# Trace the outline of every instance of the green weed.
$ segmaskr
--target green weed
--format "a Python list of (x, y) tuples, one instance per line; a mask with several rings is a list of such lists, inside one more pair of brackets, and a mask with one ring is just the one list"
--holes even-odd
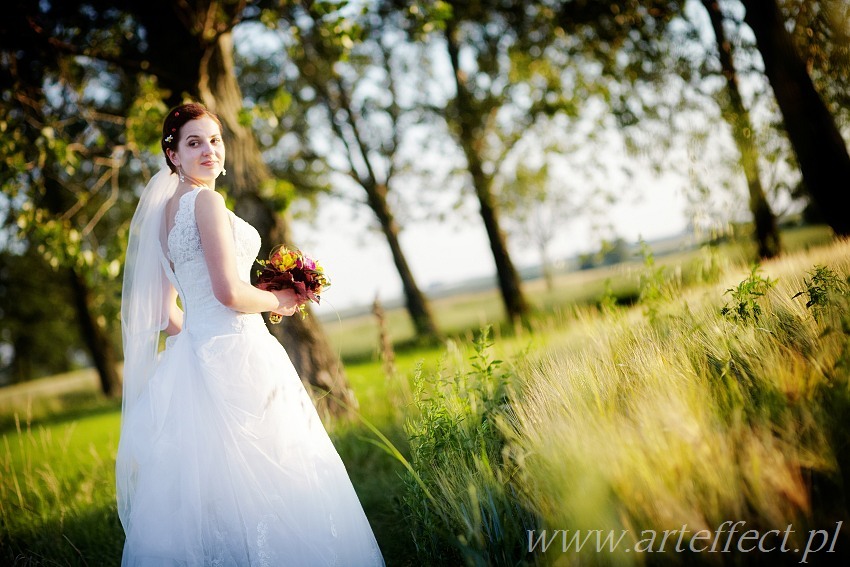
[(724, 305), (721, 310), (721, 314), (731, 320), (740, 323), (758, 323), (762, 313), (762, 307), (758, 301), (774, 286), (775, 282), (759, 275), (759, 265), (754, 265), (748, 277), (740, 282), (736, 287), (727, 289), (725, 293), (732, 296), (732, 303)]
[(845, 296), (848, 292), (848, 282), (839, 278), (829, 267), (817, 265), (808, 273), (812, 279), (804, 279), (805, 290), (797, 292), (791, 299), (804, 295), (809, 296), (805, 306), (810, 309), (813, 317), (820, 322), (831, 306), (835, 305), (837, 297)]
[(644, 312), (649, 320), (653, 322), (657, 320), (659, 306), (663, 298), (663, 289), (665, 281), (665, 272), (664, 267), (656, 267), (654, 255), (646, 242), (641, 239), (641, 253), (643, 258), (644, 270), (640, 277), (640, 282), (639, 286), (640, 292), (639, 299), (640, 303), (644, 305)]
[(506, 433), (511, 417), (509, 392), (513, 374), (503, 369), (503, 362), (493, 357), (489, 329), (485, 329), (473, 343), (473, 352), (468, 367), (461, 364), (446, 377), (444, 369), (430, 377), (420, 373), (415, 382), (414, 395), (415, 415), (406, 425), (414, 473), (407, 476), (403, 505), (421, 560), (426, 564), (515, 565), (526, 556), (524, 531), (536, 525), (535, 517), (523, 506), (515, 479), (517, 466), (506, 450)]

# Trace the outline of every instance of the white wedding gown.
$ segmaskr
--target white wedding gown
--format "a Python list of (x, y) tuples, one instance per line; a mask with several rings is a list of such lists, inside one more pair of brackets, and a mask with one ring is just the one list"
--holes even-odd
[[(384, 565), (376, 540), (344, 467), (283, 347), (268, 331), (260, 315), (235, 312), (219, 303), (213, 294), (193, 211), (199, 189), (181, 196), (174, 227), (168, 237), (168, 253), (175, 269), (169, 276), (177, 288), (185, 314), (182, 333), (170, 338), (144, 394), (125, 419), (117, 466), (131, 477), (129, 496), (121, 511), (126, 534), (122, 565), (129, 567), (367, 566)], [(230, 212), (240, 275), (246, 282), (260, 246), (260, 236), (252, 226)]]

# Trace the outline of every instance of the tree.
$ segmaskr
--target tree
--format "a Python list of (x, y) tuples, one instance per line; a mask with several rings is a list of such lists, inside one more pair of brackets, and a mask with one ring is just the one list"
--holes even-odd
[(754, 131), (749, 113), (743, 102), (738, 83), (738, 75), (735, 67), (732, 44), (728, 39), (724, 27), (724, 18), (718, 0), (702, 0), (703, 5), (708, 13), (715, 36), (722, 73), (726, 83), (727, 104), (723, 106), (723, 114), (732, 129), (733, 138), (740, 154), (740, 163), (746, 177), (749, 191), (749, 206), (754, 218), (756, 242), (759, 258), (770, 258), (778, 255), (781, 249), (779, 234), (775, 217), (766, 198), (761, 182), (758, 163), (759, 153), (754, 140)]
[[(850, 4), (843, 0), (789, 0), (782, 3), (783, 14), (797, 50), (803, 59), (817, 91), (829, 109), (846, 143), (850, 142), (850, 93), (846, 87), (850, 82), (850, 18)], [(803, 217), (813, 222), (824, 222), (824, 218), (817, 205), (806, 192), (805, 184), (801, 183), (794, 187), (794, 195), (808, 201)], [(794, 161), (793, 166), (799, 170), (798, 164)], [(778, 128), (783, 129), (780, 121)]]
[(556, 179), (552, 174), (548, 152), (544, 149), (544, 161), (540, 164), (535, 164), (529, 159), (522, 159), (516, 166), (513, 178), (508, 180), (502, 193), (502, 206), (507, 224), (520, 239), (536, 247), (541, 261), (541, 266), (547, 291), (554, 290), (554, 272), (549, 251), (552, 241), (560, 229), (564, 227), (566, 219), (575, 211), (575, 205), (568, 197), (568, 188), (562, 179)]
[[(631, 90), (619, 88), (620, 96), (612, 97), (620, 123), (627, 128), (646, 126), (648, 121), (658, 120), (667, 130), (665, 136), (671, 139), (677, 135), (676, 117), (683, 115), (696, 101), (687, 100), (696, 94), (696, 100), (703, 96), (699, 85), (693, 93), (682, 84), (678, 99), (668, 96), (672, 89), (670, 70), (674, 70), (686, 81), (701, 81), (716, 74), (701, 56), (695, 63), (691, 54), (700, 51), (699, 31), (688, 25), (682, 27), (680, 23), (688, 23), (683, 2), (629, 2), (622, 3), (597, 2), (590, 6), (563, 2), (558, 21), (574, 33), (583, 33), (587, 39), (584, 48), (602, 63), (603, 74), (617, 83), (631, 85)], [(738, 161), (745, 174), (749, 195), (749, 207), (754, 219), (756, 240), (760, 257), (773, 257), (780, 249), (775, 217), (767, 201), (759, 173), (759, 152), (755, 142), (753, 125), (739, 88), (731, 43), (724, 27), (724, 18), (717, 1), (703, 0), (715, 37), (724, 87), (719, 96), (722, 116), (730, 125), (739, 156)], [(652, 136), (647, 144), (664, 147), (668, 142)], [(648, 96), (641, 96), (649, 85)], [(690, 136), (702, 136), (697, 132), (690, 132)], [(693, 124), (686, 124), (685, 129), (693, 129)], [(688, 54), (676, 56), (676, 51)], [(697, 44), (697, 50), (688, 48)]]
[(522, 291), (520, 279), (509, 253), (500, 215), (499, 204), (494, 185), (499, 166), (516, 141), (532, 121), (531, 114), (519, 110), (508, 120), (513, 85), (509, 74), (512, 69), (509, 50), (514, 47), (517, 39), (513, 19), (522, 19), (525, 8), (517, 5), (505, 8), (498, 2), (438, 2), (426, 7), (389, 1), (382, 4), (380, 13), (400, 13), (407, 19), (408, 32), (415, 38), (423, 39), (440, 31), (440, 44), (448, 58), (454, 92), (444, 106), (435, 109), (446, 123), (465, 160), (465, 167), (488, 238), (496, 269), (499, 288), (507, 316), (515, 323), (524, 320), (531, 311)]
[(805, 63), (816, 89), (828, 107), (847, 140), (850, 123), (850, 91), (846, 88), (850, 81), (850, 4), (844, 0), (789, 0), (782, 3), (783, 10), (796, 47)]
[[(556, 115), (579, 116), (586, 107), (585, 102), (595, 97), (616, 104), (618, 91), (630, 93), (630, 89), (614, 87), (654, 78), (661, 68), (647, 65), (647, 60), (664, 61), (663, 30), (681, 10), (682, 2), (666, 0), (647, 2), (631, 0), (627, 2), (570, 2), (566, 1), (521, 3), (489, 2), (440, 2), (447, 13), (429, 18), (444, 27), (445, 42), (454, 75), (456, 92), (446, 116), (464, 154), (497, 265), (503, 295), (509, 314), (514, 318), (525, 309), (513, 268), (503, 246), (497, 208), (493, 207), (493, 180), (506, 156), (538, 118)], [(634, 116), (619, 108), (622, 123), (631, 124)]]
[(850, 218), (846, 215), (850, 202), (850, 193), (838, 180), (850, 178), (850, 155), (833, 117), (815, 88), (804, 61), (795, 47), (792, 36), (785, 27), (785, 20), (775, 0), (744, 0), (746, 22), (753, 30), (758, 48), (764, 63), (764, 68), (783, 116), (786, 131), (797, 158), (806, 188), (834, 232), (839, 235), (850, 235)]
[[(417, 284), (399, 241), (401, 228), (392, 210), (388, 198), (400, 161), (399, 152), (405, 133), (405, 116), (411, 112), (399, 100), (393, 49), (399, 43), (390, 38), (391, 25), (388, 19), (365, 16), (359, 25), (349, 21), (344, 23), (338, 14), (326, 14), (321, 6), (295, 4), (280, 9), (281, 20), (276, 26), (286, 37), (288, 60), (298, 73), (277, 73), (284, 79), (277, 88), (269, 89), (265, 96), (274, 100), (283, 92), (291, 93), (300, 112), (307, 114), (316, 109), (321, 111), (332, 141), (329, 147), (325, 138), (316, 144), (315, 128), (316, 115), (298, 123), (304, 128), (297, 135), (307, 149), (303, 152), (312, 166), (337, 174), (340, 179), (351, 181), (365, 193), (367, 204), (372, 211), (388, 244), (403, 287), (406, 306), (418, 338), (436, 340), (440, 334), (425, 296)], [(347, 34), (332, 31), (346, 26), (355, 31)]]
[[(445, 21), (445, 43), (454, 76), (455, 94), (447, 118), (467, 161), (467, 167), (494, 258), (501, 295), (508, 317), (515, 322), (523, 319), (528, 315), (529, 307), (522, 291), (520, 279), (509, 253), (500, 221), (498, 202), (493, 191), (493, 171), (487, 167), (486, 144), (488, 124), (506, 99), (497, 90), (489, 88), (499, 70), (497, 60), (502, 53), (496, 38), (504, 33), (504, 28), (493, 21), (488, 22), (484, 12), (464, 11), (464, 3), (456, 2), (451, 5), (451, 15)], [(460, 56), (462, 46), (470, 47), (476, 62), (476, 69), (463, 68)], [(477, 28), (465, 35), (464, 25)], [(478, 37), (484, 41), (475, 42)], [(489, 86), (481, 88), (482, 83)]]
[(4, 345), (0, 351), (0, 384), (20, 382), (47, 375), (73, 370), (75, 360), (79, 361), (84, 354), (78, 328), (66, 322), (76, 319), (75, 307), (71, 299), (67, 278), (50, 267), (33, 245), (21, 251), (3, 250), (0, 254), (0, 344)]
[(109, 396), (117, 394), (120, 386), (116, 350), (113, 340), (116, 329), (117, 304), (109, 299), (115, 288), (113, 283), (119, 264), (108, 259), (115, 250), (115, 233), (118, 222), (118, 170), (122, 161), (123, 147), (110, 147), (105, 141), (114, 137), (122, 122), (105, 112), (99, 116), (87, 111), (85, 88), (92, 85), (82, 68), (70, 62), (60, 64), (55, 51), (32, 30), (39, 22), (25, 19), (24, 11), (13, 11), (4, 34), (0, 59), (4, 139), (4, 159), (1, 177), (6, 205), (20, 230), (18, 235), (29, 254), (36, 249), (56, 272), (55, 277), (65, 280), (80, 333), (100, 377), (102, 391)]

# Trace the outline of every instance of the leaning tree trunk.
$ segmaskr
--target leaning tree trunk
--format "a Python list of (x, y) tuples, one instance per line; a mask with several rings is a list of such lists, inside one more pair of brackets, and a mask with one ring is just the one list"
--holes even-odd
[(113, 397), (120, 393), (120, 381), (117, 369), (117, 359), (114, 347), (111, 343), (104, 328), (97, 322), (92, 309), (91, 293), (84, 277), (72, 268), (69, 272), (69, 280), (81, 334), (88, 348), (99, 377), (102, 391), (108, 397)]
[[(426, 298), (418, 286), (399, 242), (399, 229), (387, 200), (388, 185), (377, 181), (370, 154), (362, 138), (355, 113), (351, 106), (350, 98), (344, 87), (338, 79), (337, 86), (340, 94), (335, 105), (326, 84), (320, 84), (314, 77), (312, 82), (323, 96), (333, 129), (340, 139), (346, 139), (342, 129), (334, 117), (340, 108), (344, 111), (355, 140), (359, 156), (366, 169), (365, 176), (356, 175), (358, 183), (365, 190), (368, 205), (375, 215), (390, 248), (393, 260), (402, 283), (407, 311), (413, 323), (417, 337), (427, 341), (439, 340), (440, 334)], [(350, 150), (348, 157), (352, 172), (356, 171), (355, 161)]]
[(427, 340), (434, 340), (439, 339), (440, 335), (427, 301), (417, 284), (399, 242), (399, 230), (386, 199), (387, 186), (377, 183), (363, 184), (367, 194), (368, 204), (376, 216), (390, 248), (395, 266), (402, 281), (407, 310), (413, 322), (417, 337)]
[[(239, 123), (238, 116), (242, 106), (242, 95), (234, 74), (232, 54), (232, 37), (230, 31), (221, 34), (202, 60), (198, 88), (200, 97), (207, 107), (219, 116), (227, 133), (227, 175), (225, 179), (236, 201), (236, 211), (259, 231), (263, 242), (261, 257), (266, 256), (272, 246), (281, 243), (292, 244), (284, 215), (277, 213), (259, 193), (272, 179), (251, 131)], [(303, 317), (287, 317), (280, 325), (270, 325), (270, 330), (287, 349), (302, 380), (322, 392), (317, 403), (335, 415), (345, 414), (356, 407), (356, 400), (348, 384), (343, 367), (314, 316)]]
[(766, 198), (761, 182), (758, 163), (759, 154), (752, 137), (753, 131), (749, 113), (745, 106), (739, 89), (737, 74), (732, 53), (732, 44), (728, 41), (723, 25), (723, 17), (718, 0), (702, 0), (704, 6), (708, 12), (715, 34), (722, 71), (726, 82), (730, 108), (723, 112), (733, 131), (733, 136), (740, 154), (740, 162), (746, 176), (749, 192), (749, 206), (754, 218), (758, 256), (765, 259), (777, 256), (781, 250), (779, 234), (775, 217)]
[(746, 9), (745, 21), (752, 29), (765, 66), (765, 72), (773, 89), (792, 146), (799, 162), (804, 183), (812, 199), (825, 216), (827, 222), (838, 235), (850, 235), (850, 190), (845, 182), (850, 176), (850, 155), (832, 116), (816, 90), (803, 60), (795, 49), (791, 35), (787, 30), (776, 0), (743, 0)]
[(480, 118), (475, 111), (471, 94), (467, 89), (463, 79), (463, 72), (460, 66), (456, 24), (450, 20), (446, 25), (446, 41), (455, 78), (456, 92), (455, 102), (458, 119), (458, 133), (461, 146), (467, 161), (467, 166), (480, 207), (480, 214), (485, 227), (496, 266), (499, 286), (506, 311), (511, 321), (515, 323), (524, 321), (530, 310), (520, 287), (520, 279), (508, 252), (505, 235), (500, 226), (498, 207), (492, 191), (492, 178), (484, 172), (479, 151), (482, 142), (478, 133)]

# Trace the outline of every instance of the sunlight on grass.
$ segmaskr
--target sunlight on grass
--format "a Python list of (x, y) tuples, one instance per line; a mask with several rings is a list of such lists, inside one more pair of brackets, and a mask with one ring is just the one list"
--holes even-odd
[[(750, 526), (763, 529), (781, 528), (790, 523), (820, 527), (832, 520), (827, 510), (813, 509), (810, 494), (812, 475), (836, 475), (835, 435), (843, 438), (847, 417), (831, 415), (830, 406), (848, 401), (847, 295), (835, 298), (831, 323), (817, 323), (803, 300), (790, 298), (805, 287), (802, 277), (814, 262), (829, 265), (845, 281), (850, 270), (850, 244), (844, 242), (812, 253), (791, 255), (764, 266), (764, 271), (780, 281), (763, 299), (764, 316), (757, 322), (734, 322), (719, 315), (727, 283), (683, 294), (685, 309), (668, 309), (654, 324), (634, 312), (609, 317), (587, 316), (580, 324), (588, 341), (577, 349), (569, 343), (577, 330), (571, 329), (560, 347), (551, 346), (527, 372), (513, 410), (517, 421), (513, 447), (521, 460), (526, 496), (549, 528), (586, 529), (673, 530), (687, 524), (691, 530), (711, 530), (730, 518), (746, 520)], [(742, 278), (743, 272), (725, 274), (724, 281)]]

